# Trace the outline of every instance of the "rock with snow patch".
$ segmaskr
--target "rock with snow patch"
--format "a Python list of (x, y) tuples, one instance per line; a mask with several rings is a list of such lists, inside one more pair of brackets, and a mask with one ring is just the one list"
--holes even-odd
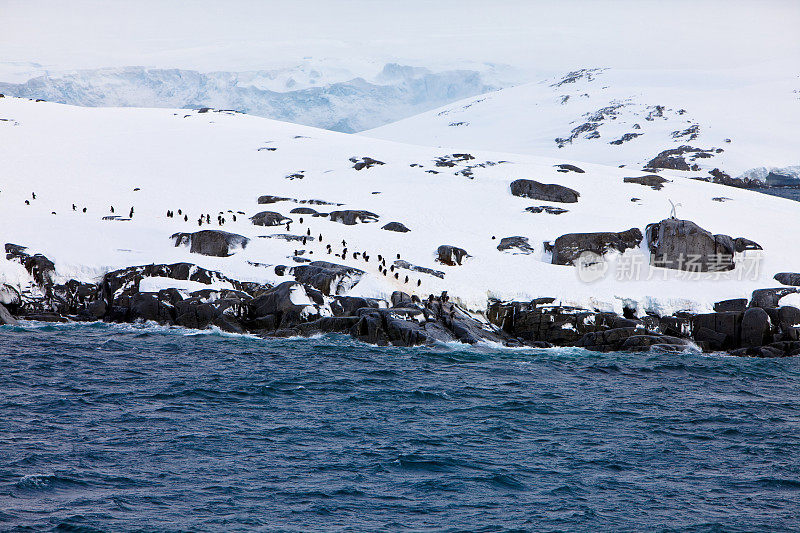
[(338, 211), (334, 211), (330, 212), (329, 217), (331, 221), (338, 222), (347, 225), (355, 225), (359, 223), (370, 223), (377, 222), (379, 218), (379, 215), (365, 210), (342, 210)]
[(292, 222), (292, 219), (284, 216), (280, 213), (271, 211), (262, 211), (250, 217), (251, 222), (255, 225), (268, 227), (285, 225)]
[(552, 252), (552, 264), (565, 265), (572, 265), (577, 258), (584, 252), (592, 252), (598, 255), (603, 255), (612, 250), (616, 250), (621, 253), (628, 249), (635, 248), (640, 244), (643, 238), (641, 231), (637, 228), (632, 228), (626, 231), (618, 232), (573, 233), (559, 236), (550, 248)]
[(513, 181), (510, 185), (511, 195), (545, 201), (567, 203), (573, 203), (577, 202), (580, 195), (577, 191), (557, 184), (547, 184), (528, 179), (520, 179)]
[(405, 233), (411, 231), (403, 224), (399, 222), (389, 222), (380, 229), (389, 231)]
[(174, 242), (175, 247), (184, 246), (190, 246), (190, 252), (204, 255), (220, 257), (227, 257), (231, 255), (235, 252), (246, 247), (249, 242), (248, 238), (241, 235), (217, 230), (203, 230), (193, 233), (176, 233), (171, 236)]
[(506, 237), (502, 238), (497, 248), (500, 251), (508, 252), (514, 254), (531, 254), (536, 250), (531, 246), (527, 237), (517, 236), (513, 236), (511, 237)]
[(437, 261), (443, 264), (451, 266), (462, 265), (462, 263), (465, 258), (472, 257), (464, 249), (450, 245), (440, 245), (437, 250)]
[(323, 261), (313, 261), (313, 262), (292, 268), (292, 273), (298, 282), (312, 286), (326, 295), (340, 295), (346, 293), (360, 281), (365, 272), (356, 268)]

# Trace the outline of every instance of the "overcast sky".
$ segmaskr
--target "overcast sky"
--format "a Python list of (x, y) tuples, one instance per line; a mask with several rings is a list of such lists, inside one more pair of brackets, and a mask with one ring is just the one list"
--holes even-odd
[(161, 0), (72, 0), (68, 1), (0, 0), (0, 62), (37, 62), (51, 68), (135, 65), (221, 70), (237, 70), (267, 68), (306, 57), (350, 64), (396, 60), (412, 65), (459, 66), (469, 62), (492, 62), (542, 70), (562, 70), (585, 66), (683, 68), (713, 64), (724, 67), (745, 65), (778, 58), (800, 58), (800, 0), (561, 0), (557, 1), (489, 0), (404, 0), (400, 1), (332, 0), (282, 0), (278, 1), (224, 0), (184, 2)]

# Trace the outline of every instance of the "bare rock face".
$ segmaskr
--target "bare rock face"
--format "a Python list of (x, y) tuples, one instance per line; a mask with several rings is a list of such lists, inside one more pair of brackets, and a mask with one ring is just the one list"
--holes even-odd
[(278, 212), (266, 211), (262, 211), (249, 218), (254, 225), (263, 226), (278, 226), (293, 222), (292, 219), (284, 216)]
[(577, 191), (557, 184), (546, 184), (527, 179), (514, 180), (510, 185), (511, 193), (515, 196), (529, 198), (543, 201), (567, 203), (573, 203), (577, 202), (580, 195)]
[(627, 249), (638, 247), (644, 237), (638, 228), (632, 228), (622, 232), (573, 233), (559, 236), (550, 248), (552, 255), (552, 264), (565, 265), (572, 265), (577, 258), (584, 252), (592, 252), (598, 255), (603, 255), (612, 250), (623, 252)]
[(321, 261), (312, 261), (314, 262), (292, 268), (292, 272), (298, 282), (308, 285), (320, 291), (326, 295), (338, 295), (346, 293), (359, 282), (365, 272), (357, 268)]
[(450, 245), (443, 245), (438, 247), (437, 252), (437, 261), (443, 264), (451, 266), (461, 265), (464, 259), (471, 256), (464, 249)]
[(648, 175), (637, 177), (626, 177), (622, 179), (626, 183), (633, 183), (648, 186), (655, 190), (659, 190), (663, 188), (663, 184), (669, 182), (669, 180), (655, 174)]
[(734, 253), (752, 249), (762, 249), (757, 243), (743, 238), (734, 239), (727, 235), (714, 235), (691, 221), (671, 218), (647, 226), (646, 231), (648, 246), (651, 253), (651, 264), (658, 267), (697, 272), (732, 270), (735, 266), (733, 260)]
[(793, 286), (800, 286), (800, 273), (795, 273), (783, 272), (781, 273), (775, 274), (774, 279), (780, 283), (784, 285)]
[(506, 237), (502, 238), (497, 248), (500, 251), (516, 254), (531, 254), (536, 250), (531, 246), (527, 237), (517, 236), (513, 236), (511, 237)]
[(16, 319), (9, 312), (1, 302), (0, 305), (0, 325), (17, 325), (18, 323)]
[(366, 223), (377, 222), (379, 218), (379, 215), (365, 210), (343, 210), (339, 211), (332, 211), (329, 215), (330, 221), (339, 222), (346, 225), (354, 225), (358, 223)]
[(190, 246), (190, 252), (204, 255), (220, 257), (227, 257), (233, 254), (237, 250), (245, 248), (250, 239), (241, 235), (215, 230), (203, 230), (192, 233), (176, 233), (171, 236), (176, 247), (181, 246)]
[(383, 226), (381, 229), (389, 231), (399, 232), (404, 233), (412, 231), (403, 224), (399, 222), (390, 222)]

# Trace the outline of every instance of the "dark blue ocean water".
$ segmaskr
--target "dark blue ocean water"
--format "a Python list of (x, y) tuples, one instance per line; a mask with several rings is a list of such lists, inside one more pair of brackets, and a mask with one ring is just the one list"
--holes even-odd
[(635, 354), (598, 354), (577, 350), (512, 350), (451, 347), (404, 349), (370, 347), (339, 337), (298, 340), (270, 340), (151, 327), (95, 325), (0, 327), (0, 530), (91, 531), (411, 530), (710, 531), (787, 531), (800, 529), (800, 358), (766, 360), (697, 355)]

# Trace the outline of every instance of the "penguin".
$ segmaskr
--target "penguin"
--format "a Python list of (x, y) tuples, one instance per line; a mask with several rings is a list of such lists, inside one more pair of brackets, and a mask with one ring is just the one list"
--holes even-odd
[(87, 212), (87, 208), (85, 206), (82, 210), (83, 213), (86, 213)]
[(187, 222), (188, 220), (188, 215), (184, 215), (184, 221)]
[(322, 234), (320, 234), (318, 238), (319, 242), (322, 242), (323, 238)]
[(394, 279), (399, 279), (399, 273), (395, 273), (394, 277), (396, 278)]
[(382, 261), (382, 256), (379, 254), (377, 257), (379, 262)]
[(75, 211), (76, 211), (76, 206), (73, 202), (72, 206), (72, 210)]
[(417, 281), (417, 285), (418, 287), (421, 286), (421, 279), (418, 279)]
[(308, 229), (307, 230), (307, 236), (311, 237), (309, 236), (311, 236), (311, 232), (310, 228)]
[(343, 238), (342, 242), (342, 246), (345, 247), (347, 246), (345, 245), (347, 245), (345, 240)]
[[(210, 224), (210, 214), (206, 214), (206, 223), (209, 224)], [(179, 213), (180, 215), (180, 211), (179, 209)]]
[(32, 199), (36, 200), (34, 199), (36, 199), (36, 195), (34, 191), (32, 194)]
[(234, 215), (233, 213), (232, 218), (233, 222), (236, 222), (237, 220), (235, 213)]
[(290, 223), (287, 222), (286, 227), (286, 231), (290, 231)]
[(111, 205), (110, 208), (110, 212), (113, 214), (115, 211), (113, 205)]
[(403, 282), (407, 284), (409, 281), (409, 277), (407, 276), (405, 276), (405, 281)]
[(354, 252), (352, 255), (354, 260), (358, 258), (358, 252)]
[(394, 272), (394, 265), (390, 265), (390, 271)]
[(56, 212), (54, 211), (52, 211), (51, 214), (56, 215)]
[(398, 261), (401, 257), (399, 253), (398, 252), (397, 256)]
[(302, 224), (303, 222), (303, 217), (300, 217), (299, 219), (299, 223)]
[(491, 238), (492, 240), (496, 240), (496, 236), (493, 235)]
[(134, 207), (131, 207), (129, 214), (129, 218), (133, 218), (134, 214)]
[(302, 243), (304, 247), (305, 246), (307, 241), (307, 237), (304, 236), (302, 239)]
[(198, 220), (198, 226), (200, 226), (201, 228), (202, 224), (202, 218), (201, 218), (199, 219)]
[(29, 200), (25, 200), (25, 205), (30, 205), (30, 201)]
[(178, 213), (179, 216), (182, 215), (182, 210), (180, 209), (179, 208)]

